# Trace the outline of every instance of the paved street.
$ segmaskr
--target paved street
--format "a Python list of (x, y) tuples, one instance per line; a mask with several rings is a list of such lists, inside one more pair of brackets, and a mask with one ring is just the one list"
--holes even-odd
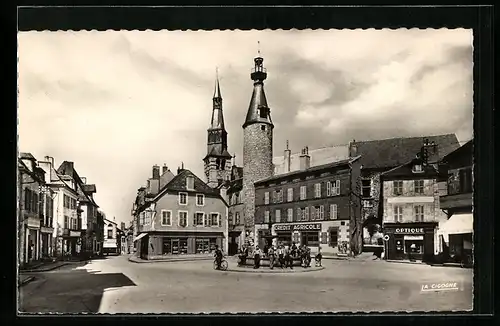
[[(323, 271), (289, 274), (260, 274), (214, 271), (210, 261), (141, 264), (129, 262), (126, 255), (99, 260), (84, 264), (66, 266), (54, 271), (36, 274), (37, 279), (20, 289), (20, 311), (29, 312), (99, 312), (104, 313), (255, 312), (364, 311), (433, 311), (472, 310), (472, 269), (467, 269), (374, 261), (347, 261), (325, 260), (323, 265), (327, 267)], [(459, 282), (461, 291), (421, 292), (421, 285), (427, 282)]]

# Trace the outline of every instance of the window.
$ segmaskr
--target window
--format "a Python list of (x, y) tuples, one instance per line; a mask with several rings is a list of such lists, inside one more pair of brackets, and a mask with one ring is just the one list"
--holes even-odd
[[(262, 132), (263, 131), (265, 131), (265, 127), (263, 124), (261, 127)], [(262, 115), (262, 110), (261, 112), (261, 117)]]
[(197, 194), (196, 196), (197, 206), (204, 206), (204, 198), (205, 198), (203, 194)]
[(270, 213), (269, 211), (265, 211), (264, 214), (264, 223), (269, 223), (269, 219), (270, 215), (269, 213)]
[(264, 197), (264, 202), (266, 205), (269, 204), (269, 192), (265, 192)]
[(397, 181), (393, 181), (393, 195), (398, 196), (403, 194), (403, 181), (399, 180)]
[(167, 210), (162, 210), (161, 213), (161, 224), (164, 225), (171, 225), (171, 211)]
[(330, 204), (330, 219), (335, 220), (339, 217), (338, 216), (337, 204)]
[(414, 183), (414, 190), (415, 194), (423, 194), (424, 192), (424, 180), (415, 180)]
[(287, 200), (288, 202), (292, 202), (293, 200), (293, 188), (288, 188), (287, 191)]
[(309, 207), (305, 207), (304, 212), (305, 210), (304, 215), (304, 219), (305, 221), (309, 220)]
[(108, 229), (107, 234), (107, 238), (109, 239), (113, 239), (113, 231), (112, 229)]
[(317, 217), (317, 219), (322, 220), (324, 220), (324, 205), (321, 205), (319, 208), (319, 217)]
[(75, 230), (79, 229), (78, 226), (78, 221), (75, 217), (74, 219), (71, 219), (72, 229)]
[(216, 239), (214, 238), (196, 238), (195, 242), (196, 246), (196, 253), (201, 254), (206, 254), (210, 253), (213, 248), (215, 248)]
[(240, 225), (240, 213), (238, 212), (236, 212), (235, 217), (236, 217), (235, 220), (235, 225)]
[[(194, 225), (197, 226), (203, 226), (204, 224), (204, 213), (202, 212), (196, 212), (194, 218)], [(232, 217), (232, 213), (230, 216)]]
[(331, 196), (332, 190), (332, 185), (330, 181), (329, 180), (326, 184), (326, 194), (327, 196)]
[(302, 214), (303, 214), (303, 210), (301, 208), (297, 208), (297, 212), (296, 221), (299, 221), (303, 219)]
[(371, 186), (372, 180), (370, 179), (362, 179), (361, 184), (362, 182), (362, 197), (365, 198), (370, 198), (371, 196)]
[(337, 195), (340, 195), (340, 180), (335, 180), (332, 185), (332, 194), (333, 196)]
[(395, 206), (394, 209), (394, 221), (397, 222), (402, 222), (403, 218), (403, 207), (401, 206)]
[(321, 183), (316, 183), (315, 186), (315, 198), (320, 198), (321, 196)]
[(187, 225), (187, 212), (185, 211), (179, 211), (178, 214), (178, 225), (181, 227), (186, 227)]
[(233, 215), (234, 214), (230, 213), (228, 215), (228, 225), (234, 225), (233, 222)]
[(306, 186), (301, 186), (300, 189), (300, 200), (305, 200), (307, 197), (306, 190)]
[(412, 172), (418, 173), (423, 172), (422, 165), (418, 164), (416, 164), (417, 165), (414, 165), (412, 170), (414, 171)]
[(277, 223), (281, 222), (281, 209), (280, 211), (279, 209), (275, 211), (276, 216), (275, 217), (275, 222)]
[[(262, 107), (258, 109), (260, 110), (259, 111), (260, 117), (265, 119), (266, 117), (267, 119), (267, 108), (263, 107)], [(264, 130), (266, 129), (261, 129)], [(265, 127), (264, 125), (263, 127)]]
[(194, 177), (190, 176), (187, 176), (186, 179), (186, 189), (189, 190), (193, 190), (194, 188)]
[(219, 213), (211, 213), (209, 219), (209, 226), (211, 226), (215, 227), (220, 226), (220, 224)]
[(282, 203), (283, 201), (283, 191), (281, 190), (277, 190), (276, 193), (276, 203)]
[(69, 218), (68, 216), (64, 216), (64, 229), (69, 229)]
[(182, 205), (187, 205), (187, 193), (179, 193), (179, 204)]
[(304, 244), (307, 246), (318, 246), (319, 244), (319, 233), (317, 232), (301, 232), (302, 238), (302, 244)]
[(424, 206), (420, 205), (414, 207), (415, 213), (415, 220), (418, 222), (423, 222), (424, 220)]
[(292, 208), (288, 208), (287, 213), (287, 222), (292, 222), (293, 220), (293, 210)]
[(329, 243), (330, 247), (337, 247), (338, 243), (338, 229), (331, 229), (329, 233), (330, 233), (330, 239)]

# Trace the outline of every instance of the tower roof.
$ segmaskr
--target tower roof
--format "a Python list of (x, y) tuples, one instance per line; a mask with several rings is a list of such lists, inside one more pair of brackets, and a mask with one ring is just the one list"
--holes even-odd
[(214, 90), (214, 94), (213, 98), (215, 99), (217, 98), (222, 99), (220, 88), (219, 80), (218, 75), (218, 69), (216, 69), (216, 80)]
[(222, 109), (222, 100), (218, 75), (218, 72), (216, 72), (216, 78), (214, 90), (213, 103), (212, 115), (211, 120), (210, 129), (225, 129), (223, 114)]
[(251, 78), (254, 82), (254, 86), (250, 103), (247, 113), (245, 121), (242, 128), (244, 128), (248, 125), (255, 123), (265, 123), (273, 125), (271, 118), (270, 111), (264, 89), (264, 81), (267, 77), (267, 73), (265, 68), (263, 66), (263, 58), (259, 56), (254, 59), (255, 67), (252, 69)]

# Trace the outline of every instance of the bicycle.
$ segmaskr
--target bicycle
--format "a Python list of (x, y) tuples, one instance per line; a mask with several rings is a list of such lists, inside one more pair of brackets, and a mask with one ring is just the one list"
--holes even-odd
[(472, 256), (467, 254), (463, 259), (462, 258), (460, 264), (462, 268), (463, 268), (467, 267), (472, 266)]
[[(227, 260), (223, 258), (220, 265), (220, 270), (225, 271), (228, 269), (228, 264)], [(217, 266), (218, 268), (217, 262), (215, 259), (213, 263), (213, 267), (216, 271), (218, 269)]]

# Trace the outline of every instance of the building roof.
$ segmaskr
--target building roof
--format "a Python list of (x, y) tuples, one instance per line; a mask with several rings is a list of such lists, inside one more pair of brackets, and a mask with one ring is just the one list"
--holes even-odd
[[(332, 146), (315, 149), (309, 151), (310, 161), (310, 167), (331, 163), (332, 162), (344, 160), (349, 158), (349, 145), (335, 145), (337, 146)], [(274, 168), (274, 174), (277, 175), (285, 173), (289, 173), (285, 169), (284, 160), (284, 156), (278, 156), (273, 158)], [(301, 153), (293, 153), (290, 157), (290, 172), (300, 170), (300, 157)]]
[(349, 164), (360, 159), (360, 155), (355, 157), (338, 161), (316, 166), (308, 168), (309, 169), (303, 170), (295, 171), (274, 176), (256, 181), (255, 184), (259, 184), (275, 180), (278, 180), (301, 174), (321, 171)]
[[(155, 202), (161, 198), (165, 193), (169, 191), (176, 192), (194, 192), (207, 195), (212, 196), (220, 197), (220, 191), (216, 189), (210, 187), (193, 173), (189, 170), (183, 169), (171, 180), (160, 190), (158, 194), (153, 200)], [(188, 190), (186, 179), (190, 176), (194, 178), (194, 190)]]
[(31, 153), (25, 152), (21, 152), (20, 155), (20, 159), (26, 159), (34, 161), (36, 161), (36, 159)]
[(473, 140), (471, 139), (460, 147), (449, 153), (441, 159), (443, 160), (441, 161), (446, 161), (454, 159), (457, 156), (466, 155), (472, 157), (473, 155)]
[[(423, 165), (421, 159), (416, 158), (408, 162), (399, 166), (384, 172), (380, 174), (381, 178), (385, 181), (395, 179), (406, 178), (411, 177), (416, 179), (429, 178), (435, 178), (439, 177), (439, 172), (433, 164)], [(421, 164), (423, 172), (415, 172), (412, 170), (414, 165)]]
[(361, 155), (360, 163), (364, 168), (390, 168), (405, 164), (413, 159), (420, 150), (423, 144), (423, 140), (426, 139), (437, 144), (438, 157), (441, 158), (456, 149), (460, 147), (458, 140), (455, 134), (440, 135), (420, 137), (395, 138), (379, 140), (352, 142), (351, 147), (355, 144), (357, 148), (356, 155)]

